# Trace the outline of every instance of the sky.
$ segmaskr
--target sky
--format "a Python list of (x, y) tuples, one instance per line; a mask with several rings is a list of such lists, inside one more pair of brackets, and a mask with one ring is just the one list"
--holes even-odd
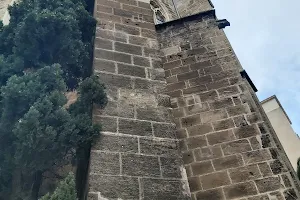
[(300, 0), (295, 0), (212, 0), (216, 10), (217, 17), (220, 19), (226, 19), (231, 23), (231, 27), (226, 27), (225, 31), (242, 65), (258, 89), (257, 95), (261, 101), (275, 94), (278, 98), (292, 122), (295, 131), (300, 136), (300, 27), (299, 23), (300, 15), (299, 11), (300, 7)]

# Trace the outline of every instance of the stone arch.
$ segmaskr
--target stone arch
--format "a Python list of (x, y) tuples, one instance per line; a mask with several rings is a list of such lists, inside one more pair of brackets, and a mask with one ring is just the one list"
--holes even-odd
[(163, 4), (162, 4), (157, 0), (151, 0), (150, 3), (151, 8), (153, 11), (153, 16), (155, 24), (160, 24), (170, 20), (170, 19), (167, 13), (167, 10)]
[(179, 18), (174, 2), (174, 0), (150, 0), (150, 5), (154, 13), (154, 20), (156, 24), (158, 24), (173, 20), (177, 19)]

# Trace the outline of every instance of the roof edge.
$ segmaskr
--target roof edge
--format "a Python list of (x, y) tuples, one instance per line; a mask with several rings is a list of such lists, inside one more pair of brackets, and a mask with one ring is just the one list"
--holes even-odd
[(273, 99), (275, 99), (279, 106), (283, 111), (288, 120), (291, 125), (292, 125), (292, 123), (290, 119), (282, 105), (276, 95), (272, 95), (272, 96), (265, 99), (266, 100), (261, 101), (261, 104), (263, 104)]

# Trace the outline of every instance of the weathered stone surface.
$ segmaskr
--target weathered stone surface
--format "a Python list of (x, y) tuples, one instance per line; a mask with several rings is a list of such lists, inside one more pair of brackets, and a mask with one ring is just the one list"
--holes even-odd
[(201, 124), (203, 125), (198, 125), (187, 128), (187, 129), (189, 136), (196, 136), (205, 134), (213, 131), (212, 125), (210, 124)]
[(248, 141), (249, 140), (243, 139), (245, 140), (239, 140), (231, 142), (226, 143), (221, 145), (222, 147), (222, 149), (225, 155), (237, 154), (238, 153), (247, 152), (252, 150), (250, 145)]
[(224, 98), (226, 99), (217, 100), (209, 103), (210, 107), (210, 108), (214, 109), (218, 109), (225, 108), (231, 106), (235, 105), (234, 104), (232, 98)]
[[(128, 34), (133, 35), (140, 35), (140, 31), (138, 27), (128, 26), (120, 24), (115, 24), (115, 28), (117, 31), (121, 31)], [(127, 12), (126, 10), (125, 12)]]
[(202, 185), (202, 186), (204, 190), (209, 189), (216, 188), (221, 186), (228, 185), (230, 184), (230, 180), (226, 171), (224, 172), (217, 172), (206, 175), (201, 176), (200, 178)]
[(208, 76), (201, 76), (201, 77), (189, 80), (189, 82), (190, 86), (194, 86), (208, 84), (206, 83), (212, 82), (212, 79), (210, 75), (206, 75)]
[(93, 144), (93, 149), (98, 150), (114, 152), (121, 152), (134, 153), (138, 153), (138, 139), (134, 137), (127, 137), (111, 135), (107, 135), (101, 134), (94, 145)]
[(105, 86), (110, 88), (111, 87), (125, 88), (129, 89), (132, 88), (132, 83), (130, 78), (128, 77), (121, 76), (112, 74), (98, 73), (99, 78), (101, 81), (101, 82), (105, 84)]
[(146, 77), (145, 70), (145, 68), (143, 67), (141, 67), (129, 65), (119, 63), (117, 64), (118, 70), (118, 74), (120, 74), (132, 76), (144, 78)]
[(255, 182), (259, 191), (259, 192), (264, 193), (264, 192), (268, 192), (276, 190), (278, 190), (280, 187), (281, 186), (280, 179), (279, 177), (268, 177), (270, 178), (259, 179), (261, 180), (256, 180)]
[(97, 70), (102, 71), (115, 73), (116, 69), (115, 63), (113, 62), (103, 60), (99, 59), (95, 59), (94, 64), (94, 69)]
[(87, 199), (90, 200), (98, 200), (98, 194), (96, 193), (89, 193)]
[(122, 62), (127, 63), (131, 63), (131, 56), (127, 54), (114, 52), (110, 51), (108, 51), (100, 49), (96, 49), (95, 52), (95, 54), (96, 58), (100, 58), (108, 60)]
[(196, 199), (199, 200), (224, 200), (225, 198), (223, 194), (222, 189), (211, 189), (213, 190), (209, 190), (201, 191), (196, 193)]
[(186, 142), (187, 144), (188, 149), (195, 149), (200, 147), (204, 147), (207, 146), (207, 141), (205, 136), (199, 136), (195, 137), (192, 137), (188, 138)]
[(152, 155), (169, 156), (167, 155), (174, 156), (178, 155), (178, 144), (176, 141), (172, 140), (154, 139), (142, 139), (141, 137), (140, 141), (140, 145), (141, 153), (145, 154)]
[(229, 170), (229, 175), (233, 183), (244, 182), (256, 179), (261, 177), (260, 172), (257, 165), (249, 165), (251, 166), (242, 167)]
[(244, 115), (239, 115), (241, 116), (237, 116), (233, 118), (234, 120), (235, 126), (238, 127), (243, 127), (249, 125), (249, 124), (246, 119)]
[(235, 137), (232, 130), (225, 130), (227, 131), (222, 131), (209, 134), (207, 134), (207, 138), (210, 145), (213, 145), (225, 142), (227, 142), (231, 141), (235, 139)]
[(170, 180), (152, 179), (145, 178), (141, 179), (141, 185), (143, 189), (144, 197), (145, 200), (151, 200), (155, 199), (160, 200), (166, 199), (167, 200), (183, 200), (187, 199), (188, 195), (187, 191), (186, 191), (182, 189), (184, 184), (186, 184), (179, 180)]
[(133, 59), (133, 64), (136, 65), (142, 66), (145, 67), (150, 67), (150, 60), (147, 58), (136, 56), (134, 56)]
[(117, 118), (111, 117), (106, 117), (94, 116), (93, 120), (94, 120), (95, 123), (100, 123), (102, 127), (102, 131), (115, 132), (117, 132)]
[(297, 195), (294, 189), (286, 189), (288, 190), (284, 191), (284, 198), (287, 200), (294, 200), (298, 199)]
[(189, 177), (188, 180), (190, 188), (190, 191), (193, 192), (202, 190), (201, 183), (199, 177)]
[(194, 162), (194, 158), (193, 151), (186, 151), (188, 152), (184, 152), (183, 155), (183, 160), (184, 164), (189, 164), (193, 162)]
[[(240, 75), (241, 67), (223, 31), (218, 28), (214, 11), (203, 12), (192, 17), (159, 25), (154, 29), (152, 12), (148, 3), (143, 3), (132, 0), (99, 0), (96, 15), (99, 20), (96, 34), (97, 40), (95, 54), (96, 60), (102, 60), (101, 64), (95, 62), (95, 70), (108, 90), (109, 102), (105, 110), (95, 109), (95, 122), (103, 120), (105, 138), (93, 147), (101, 152), (105, 150), (108, 155), (116, 153), (120, 156), (119, 160), (99, 157), (90, 163), (100, 163), (90, 171), (97, 170), (105, 174), (96, 184), (92, 177), (90, 184), (90, 192), (98, 194), (100, 199), (186, 200), (191, 190), (191, 200), (222, 200), (226, 199), (251, 200), (267, 200), (266, 195), (275, 199), (293, 199), (293, 190), (277, 187), (275, 177), (282, 181), (282, 186), (290, 187), (290, 173), (276, 147), (277, 141), (273, 142), (272, 133), (264, 119), (260, 119), (261, 112), (257, 107), (258, 102), (248, 84)], [(185, 12), (193, 12), (209, 2), (205, 0), (181, 1), (186, 7)], [(171, 103), (158, 98), (160, 92), (171, 97)], [(104, 169), (96, 168), (104, 165), (100, 160), (110, 159)], [(162, 0), (160, 3), (168, 8), (170, 0)], [(106, 169), (119, 161), (119, 171), (113, 167)], [(165, 107), (172, 107), (174, 119)], [(185, 179), (185, 170), (189, 183), (189, 188)], [(173, 121), (179, 130), (174, 131)], [(121, 177), (125, 174), (136, 178)], [(262, 180), (269, 180), (265, 187)], [(168, 84), (165, 89), (164, 75)], [(179, 9), (179, 13), (185, 13)], [(158, 35), (159, 41), (155, 40)]]
[(91, 173), (96, 174), (120, 174), (120, 155), (117, 153), (107, 153), (103, 152), (101, 153), (95, 152), (91, 152), (91, 158), (90, 169)]
[(168, 108), (162, 107), (147, 106), (143, 105), (142, 107), (137, 107), (136, 112), (137, 118), (141, 120), (146, 120), (160, 122), (170, 122), (170, 111)]
[(213, 122), (219, 120), (226, 118), (227, 118), (227, 113), (223, 110), (214, 110), (216, 111), (212, 111), (206, 112), (201, 114), (201, 119), (203, 123)]
[(201, 119), (199, 114), (195, 114), (197, 115), (194, 115), (182, 118), (181, 121), (182, 126), (185, 127), (189, 127), (200, 124), (201, 123)]
[(220, 88), (229, 86), (229, 81), (226, 79), (224, 80), (213, 82), (206, 84), (206, 85), (208, 89), (209, 90), (218, 89)]
[(173, 139), (177, 138), (176, 135), (179, 132), (176, 129), (175, 125), (173, 124), (167, 124), (153, 123), (153, 127), (154, 135), (155, 137), (168, 138), (175, 138)]
[(259, 134), (259, 132), (256, 126), (255, 125), (251, 125), (249, 126), (245, 126), (235, 129), (235, 133), (236, 137), (240, 139), (243, 138), (251, 137), (255, 136)]
[(263, 177), (271, 176), (272, 174), (271, 168), (270, 167), (268, 163), (259, 163), (258, 166), (260, 170), (262, 175), (263, 175)]
[(130, 118), (134, 118), (135, 110), (135, 104), (134, 106), (133, 102), (126, 101), (120, 100), (119, 102), (118, 100), (117, 107), (117, 115), (120, 117)]
[(286, 172), (286, 169), (283, 164), (280, 160), (275, 160), (271, 162), (270, 165), (272, 172), (272, 173), (277, 175), (278, 174), (283, 173), (281, 172)]
[(249, 109), (248, 105), (237, 105), (239, 106), (235, 106), (227, 108), (227, 113), (228, 111), (229, 116), (235, 116), (243, 114), (250, 113), (250, 109)]
[(180, 159), (181, 158), (174, 158), (162, 157), (160, 158), (161, 166), (161, 172), (163, 177), (168, 178), (181, 178), (181, 171), (182, 171), (184, 167), (181, 162)]
[(107, 198), (115, 199), (119, 198), (126, 199), (139, 199), (139, 187), (138, 178), (121, 176), (116, 176), (94, 175), (90, 175), (89, 182), (90, 191), (93, 192), (100, 192), (102, 197)]
[(213, 90), (199, 94), (200, 98), (202, 102), (211, 101), (213, 101), (217, 99), (218, 97), (218, 95), (216, 91), (214, 90)]
[(269, 200), (269, 197), (266, 195), (258, 195), (260, 196), (250, 197), (249, 196), (248, 200)]
[(256, 136), (256, 137), (249, 138), (250, 143), (253, 150), (255, 150), (263, 148), (261, 144), (261, 139), (260, 141), (258, 137), (260, 136)]
[(125, 154), (123, 155), (122, 156), (122, 174), (124, 175), (137, 176), (144, 176), (159, 177), (160, 175), (160, 169), (158, 157), (132, 154)]
[(214, 171), (211, 161), (205, 161), (203, 162), (199, 162), (193, 163), (191, 164), (191, 168), (193, 172), (193, 175), (201, 175), (213, 172)]
[(271, 156), (268, 150), (266, 149), (261, 149), (263, 150), (258, 150), (250, 152), (245, 153), (241, 154), (243, 155), (243, 158), (246, 164), (250, 164), (260, 162), (267, 160), (270, 160), (271, 158)]
[(216, 170), (222, 170), (230, 168), (235, 168), (243, 165), (243, 161), (241, 156), (237, 155), (231, 155), (233, 156), (228, 156), (216, 159), (213, 160), (213, 164)]
[(283, 181), (286, 188), (292, 187), (291, 181), (290, 180), (287, 174), (283, 174), (282, 176), (281, 174), (281, 177)]
[(222, 120), (215, 122), (213, 122), (213, 124), (214, 130), (219, 131), (228, 129), (233, 128), (235, 127), (233, 119), (229, 118), (229, 119)]
[(188, 95), (190, 94), (202, 92), (207, 91), (207, 90), (206, 86), (202, 85), (197, 85), (199, 86), (192, 87), (186, 88), (188, 89), (183, 89), (183, 93), (184, 95)]
[(119, 120), (119, 132), (121, 133), (133, 135), (148, 136), (152, 136), (152, 127), (150, 122), (140, 121), (136, 120), (120, 119)]
[(95, 47), (98, 48), (106, 49), (111, 50), (113, 49), (113, 45), (112, 41), (107, 40), (99, 38), (95, 38)]
[(212, 146), (211, 148), (211, 146), (209, 147), (198, 149), (194, 151), (195, 153), (195, 157), (197, 161), (202, 161), (210, 159), (219, 158), (223, 156), (222, 151), (220, 147), (221, 146)]
[(244, 182), (246, 183), (241, 183), (225, 187), (224, 189), (225, 195), (227, 199), (232, 199), (244, 197), (248, 196), (255, 195), (258, 193), (256, 189), (255, 184), (252, 182)]

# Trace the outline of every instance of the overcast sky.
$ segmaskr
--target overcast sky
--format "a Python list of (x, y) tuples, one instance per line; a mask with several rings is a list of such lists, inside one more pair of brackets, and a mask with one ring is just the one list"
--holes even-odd
[(219, 19), (227, 19), (232, 25), (226, 28), (225, 31), (241, 63), (246, 70), (259, 91), (258, 95), (261, 101), (275, 94), (278, 98), (291, 120), (295, 131), (300, 135), (300, 40), (300, 26), (299, 22), (300, 16), (299, 12), (300, 8), (300, 0), (212, 0), (216, 10), (217, 15)]

